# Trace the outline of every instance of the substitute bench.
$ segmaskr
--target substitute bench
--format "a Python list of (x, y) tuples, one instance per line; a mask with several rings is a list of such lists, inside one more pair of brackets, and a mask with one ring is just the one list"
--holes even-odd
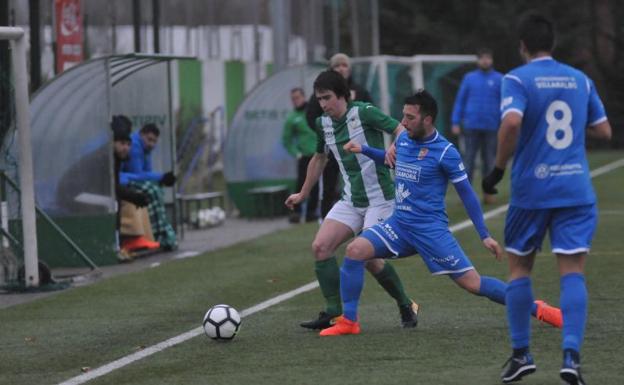
[(287, 198), (289, 193), (289, 189), (287, 185), (280, 185), (276, 186), (258, 187), (248, 190), (254, 208), (255, 216), (260, 217), (274, 217), (287, 214), (287, 210), (284, 203)]

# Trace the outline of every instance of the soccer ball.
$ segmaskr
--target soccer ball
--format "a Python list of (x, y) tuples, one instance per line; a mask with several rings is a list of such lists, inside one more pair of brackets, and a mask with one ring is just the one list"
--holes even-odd
[(228, 305), (220, 304), (209, 309), (206, 313), (203, 320), (203, 327), (207, 336), (215, 340), (226, 341), (233, 339), (239, 330), (241, 323), (241, 318), (237, 310)]

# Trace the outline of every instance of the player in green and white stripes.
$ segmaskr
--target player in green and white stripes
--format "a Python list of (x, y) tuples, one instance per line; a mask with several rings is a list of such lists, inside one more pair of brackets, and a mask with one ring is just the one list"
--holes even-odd
[[(338, 162), (343, 182), (342, 199), (336, 203), (327, 215), (315, 237), (312, 246), (315, 259), (315, 270), (326, 304), (326, 310), (321, 312), (318, 318), (301, 324), (302, 328), (321, 329), (331, 326), (334, 319), (342, 313), (338, 264), (334, 252), (342, 244), (365, 229), (389, 217), (394, 210), (394, 183), (387, 168), (379, 165), (366, 156), (345, 151), (342, 147), (350, 141), (377, 148), (384, 148), (383, 132), (397, 134), (404, 129), (399, 122), (383, 113), (372, 104), (350, 101), (350, 90), (344, 78), (335, 71), (330, 70), (321, 73), (314, 82), (314, 91), (325, 114), (317, 119), (316, 129), (318, 138), (317, 151), (310, 161), (307, 171), (306, 179), (300, 192), (290, 195), (285, 203), (290, 208), (304, 201), (321, 176), (327, 160), (327, 151), (331, 151)], [(367, 268), (380, 284), (398, 303), (403, 327), (416, 327), (418, 306), (406, 295), (399, 277), (392, 266), (379, 258), (367, 262)]]

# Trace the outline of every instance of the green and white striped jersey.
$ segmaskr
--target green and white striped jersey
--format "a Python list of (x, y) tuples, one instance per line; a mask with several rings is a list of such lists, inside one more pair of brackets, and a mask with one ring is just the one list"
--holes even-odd
[(384, 145), (383, 132), (392, 133), (400, 123), (391, 117), (387, 116), (372, 104), (360, 102), (349, 102), (345, 117), (335, 120), (325, 114), (317, 119), (316, 124), (317, 138), (317, 153), (324, 153), (328, 150), (332, 152), (338, 163), (343, 183), (342, 199), (351, 203), (356, 207), (366, 207), (379, 204), (394, 198), (394, 184), (388, 168), (382, 165), (378, 165), (371, 159), (361, 154), (348, 153), (342, 147), (351, 140), (360, 144), (383, 149)]

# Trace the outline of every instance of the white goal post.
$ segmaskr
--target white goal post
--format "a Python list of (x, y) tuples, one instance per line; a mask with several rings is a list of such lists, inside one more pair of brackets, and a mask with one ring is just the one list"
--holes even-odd
[(0, 40), (10, 40), (12, 63), (12, 70), (14, 81), (16, 120), (16, 127), (18, 135), (19, 155), (18, 163), (22, 223), (25, 273), (24, 281), (27, 287), (39, 287), (39, 281), (35, 203), (34, 196), (32, 155), (29, 112), (29, 103), (26, 52), (26, 37), (23, 29), (18, 27), (10, 27), (0, 26)]

